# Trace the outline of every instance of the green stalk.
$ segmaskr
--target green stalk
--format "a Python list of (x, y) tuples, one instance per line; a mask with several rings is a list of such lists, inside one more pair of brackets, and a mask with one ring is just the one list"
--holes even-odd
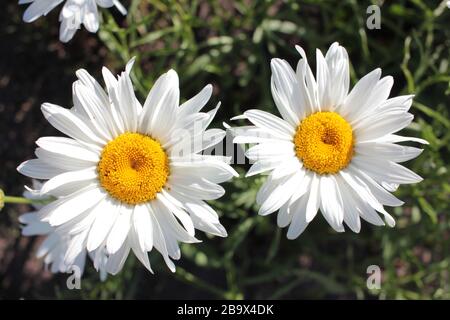
[(42, 202), (42, 200), (39, 200), (39, 201), (26, 198), (22, 197), (8, 196), (3, 196), (3, 203), (8, 203), (27, 204), (32, 204), (38, 202)]
[(4, 194), (3, 190), (0, 189), (0, 210), (5, 206), (3, 205), (7, 203), (20, 204), (45, 204), (49, 203), (52, 199), (51, 198), (41, 199), (31, 199), (23, 197), (12, 196), (8, 196)]
[(227, 297), (227, 293), (223, 290), (202, 280), (193, 274), (182, 268), (178, 266), (177, 265), (176, 271), (173, 275), (179, 280), (189, 285), (192, 285), (209, 292), (219, 297), (219, 298), (226, 299)]

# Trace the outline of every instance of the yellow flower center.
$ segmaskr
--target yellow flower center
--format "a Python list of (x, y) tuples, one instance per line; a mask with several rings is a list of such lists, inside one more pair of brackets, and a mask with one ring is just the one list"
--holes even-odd
[(111, 196), (122, 202), (133, 205), (149, 201), (155, 198), (157, 193), (161, 191), (167, 180), (169, 173), (169, 162), (166, 154), (159, 142), (146, 135), (135, 133), (124, 133), (108, 143), (104, 148), (97, 168), (101, 185), (106, 189)]
[(347, 166), (353, 155), (354, 140), (350, 124), (338, 114), (334, 112), (317, 112), (306, 117), (300, 124), (297, 129), (294, 139), (296, 155), (303, 163), (305, 168), (320, 174), (325, 174), (336, 173)]

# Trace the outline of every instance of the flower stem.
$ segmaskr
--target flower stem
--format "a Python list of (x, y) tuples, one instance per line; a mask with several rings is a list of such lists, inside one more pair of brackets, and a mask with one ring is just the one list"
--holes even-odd
[(52, 201), (52, 198), (38, 199), (31, 199), (23, 197), (12, 196), (8, 196), (4, 194), (3, 190), (0, 189), (0, 210), (3, 208), (5, 203), (22, 204), (40, 204), (44, 205)]

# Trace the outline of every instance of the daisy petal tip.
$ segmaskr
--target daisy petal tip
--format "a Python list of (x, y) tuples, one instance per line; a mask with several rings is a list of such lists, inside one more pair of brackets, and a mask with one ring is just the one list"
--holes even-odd
[(51, 109), (51, 105), (48, 103), (43, 103), (42, 105), (41, 103), (41, 108), (42, 112), (46, 112), (50, 110), (48, 109)]
[(243, 176), (246, 178), (254, 176), (260, 173), (254, 171), (250, 171), (250, 170)]
[[(166, 263), (169, 269), (172, 273), (175, 273), (176, 272), (176, 268), (174, 263), (170, 260), (168, 261), (166, 261)], [(169, 259), (168, 257), (167, 259)]]
[(395, 219), (392, 216), (388, 215), (390, 216), (385, 216), (386, 223), (390, 228), (394, 228), (396, 224), (396, 223)]
[(339, 47), (340, 46), (339, 42), (336, 41), (332, 43), (330, 47), (334, 47), (333, 46)]
[(277, 58), (272, 58), (270, 63), (272, 70), (280, 64), (282, 63), (283, 59)]
[(216, 235), (223, 238), (229, 237), (228, 236), (228, 234), (226, 230), (224, 229), (222, 230), (221, 231), (221, 232)]
[(133, 67), (136, 60), (136, 56), (133, 56), (128, 62), (126, 65), (125, 72), (129, 75)]
[(198, 239), (194, 237), (193, 236), (192, 243), (201, 243), (204, 241), (199, 239)]
[(236, 178), (240, 176), (238, 172), (234, 169), (233, 170), (232, 166), (230, 172), (232, 173), (233, 177), (237, 177)]
[(241, 115), (240, 115), (230, 118), (230, 121), (243, 120), (248, 118), (246, 117), (245, 114)]
[(263, 216), (267, 216), (273, 213), (273, 210), (268, 209), (263, 206), (261, 206), (258, 212), (258, 215)]
[(301, 57), (305, 59), (306, 57), (305, 51), (304, 50), (301, 46), (297, 45), (295, 45), (295, 48), (297, 51), (301, 56)]
[(26, 161), (23, 162), (16, 167), (16, 170), (20, 173), (22, 173), (22, 170)]
[(316, 214), (317, 213), (313, 213), (311, 214), (307, 214), (306, 217), (306, 222), (309, 224), (314, 218)]
[(289, 240), (294, 240), (298, 238), (298, 236), (296, 235), (294, 235), (287, 233), (286, 238)]
[(178, 78), (178, 74), (177, 73), (174, 69), (169, 69), (171, 70), (168, 70), (166, 74), (167, 74), (167, 76), (175, 78)]

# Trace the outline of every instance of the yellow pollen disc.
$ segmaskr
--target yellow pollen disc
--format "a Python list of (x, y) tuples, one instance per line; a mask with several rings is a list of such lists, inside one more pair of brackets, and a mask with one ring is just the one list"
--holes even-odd
[(297, 129), (294, 139), (296, 155), (303, 163), (305, 168), (320, 174), (329, 174), (336, 173), (347, 166), (353, 155), (354, 140), (351, 126), (347, 121), (338, 114), (334, 112), (317, 112), (306, 117), (300, 124)]
[(133, 205), (149, 201), (155, 198), (157, 193), (161, 191), (167, 180), (169, 173), (169, 162), (166, 154), (159, 142), (148, 136), (137, 133), (124, 133), (108, 143), (104, 148), (102, 152), (100, 161), (97, 168), (101, 185), (106, 189), (111, 196), (122, 202)]

